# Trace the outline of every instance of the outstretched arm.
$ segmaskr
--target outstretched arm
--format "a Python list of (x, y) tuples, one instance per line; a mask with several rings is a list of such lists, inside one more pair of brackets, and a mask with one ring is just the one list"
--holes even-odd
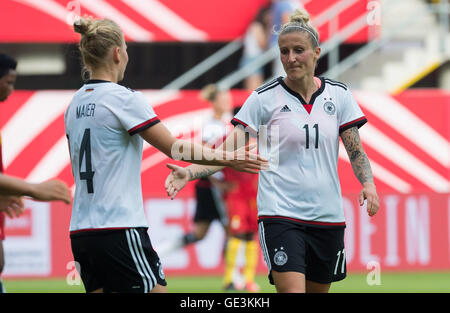
[[(249, 151), (252, 149), (245, 149), (242, 144), (237, 146), (229, 142), (227, 146), (223, 145), (215, 149), (191, 142), (173, 137), (169, 130), (161, 123), (155, 125), (140, 132), (141, 137), (149, 143), (172, 159), (186, 161), (196, 164), (218, 166), (229, 166), (236, 170), (246, 172), (255, 173), (268, 161)], [(230, 149), (227, 147), (238, 147), (235, 149)], [(225, 140), (228, 141), (230, 136)], [(233, 131), (230, 135), (235, 133)], [(241, 131), (245, 134), (244, 130)], [(242, 147), (242, 149), (237, 148)]]
[[(209, 176), (218, 171), (222, 170), (225, 166), (210, 166), (193, 164), (185, 168), (170, 164), (167, 165), (172, 171), (168, 176), (166, 180), (165, 185), (168, 196), (173, 199), (180, 190), (190, 181)], [(235, 127), (231, 133), (227, 137), (222, 145), (217, 149), (222, 149), (226, 151), (230, 151), (241, 150), (241, 152), (245, 150), (251, 149), (251, 147), (247, 146), (249, 139), (248, 133), (247, 133), (240, 127)], [(257, 173), (256, 168), (247, 171), (253, 173)]]
[(29, 183), (21, 179), (0, 174), (0, 195), (11, 196), (28, 196), (36, 200), (47, 201), (51, 201), (56, 200), (63, 201), (68, 204), (71, 202), (71, 197), (70, 192), (66, 184), (61, 181), (55, 179), (40, 183)]
[(364, 150), (360, 139), (359, 132), (357, 127), (353, 127), (343, 131), (340, 135), (348, 155), (355, 175), (363, 187), (359, 197), (360, 206), (364, 204), (364, 200), (367, 200), (367, 210), (370, 216), (375, 215), (379, 208), (379, 200), (374, 182), (369, 160)]
[(0, 174), (0, 212), (3, 212), (11, 218), (21, 215), (24, 209), (24, 204), (22, 196), (28, 196), (36, 200), (45, 201), (49, 201), (56, 200), (63, 201), (68, 204), (71, 202), (71, 197), (70, 192), (66, 185), (62, 181), (56, 180), (52, 180), (40, 183), (29, 183), (21, 179)]

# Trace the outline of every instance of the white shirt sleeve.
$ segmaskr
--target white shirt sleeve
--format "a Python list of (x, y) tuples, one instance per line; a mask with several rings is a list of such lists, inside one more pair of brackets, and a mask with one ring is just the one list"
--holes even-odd
[(258, 96), (257, 92), (254, 91), (247, 99), (239, 111), (234, 117), (231, 123), (236, 126), (241, 124), (245, 129), (247, 131), (254, 135), (258, 133), (259, 128), (262, 124), (262, 106)]
[(365, 124), (367, 120), (358, 104), (354, 98), (350, 90), (346, 90), (344, 96), (343, 94), (343, 99), (338, 115), (339, 129), (339, 133), (345, 130), (355, 126), (360, 127)]
[(130, 135), (133, 135), (159, 122), (159, 120), (152, 107), (146, 100), (142, 93), (134, 90), (130, 96), (129, 100), (124, 103), (120, 106), (120, 112), (116, 112), (116, 116), (119, 120), (123, 127), (127, 130)]

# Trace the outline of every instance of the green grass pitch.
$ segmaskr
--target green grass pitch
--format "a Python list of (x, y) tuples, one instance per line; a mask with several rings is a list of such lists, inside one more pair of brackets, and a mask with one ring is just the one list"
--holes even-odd
[[(369, 285), (367, 282), (367, 274), (350, 273), (344, 281), (333, 283), (329, 292), (336, 293), (410, 293), (450, 293), (450, 272), (429, 272), (385, 273), (381, 272), (381, 280), (379, 285)], [(3, 279), (4, 285), (8, 293), (83, 293), (84, 289), (82, 285), (68, 285), (65, 279)], [(168, 292), (179, 293), (222, 293), (222, 278), (218, 276), (167, 276)], [(270, 285), (265, 275), (259, 275), (256, 280), (261, 288), (261, 292), (268, 293), (275, 292), (274, 287)]]

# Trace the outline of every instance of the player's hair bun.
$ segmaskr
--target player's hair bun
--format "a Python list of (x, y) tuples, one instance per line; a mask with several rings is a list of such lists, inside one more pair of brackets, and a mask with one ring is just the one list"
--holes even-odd
[(295, 23), (306, 24), (310, 21), (310, 17), (307, 11), (300, 9), (298, 9), (294, 11), (294, 12), (290, 17), (290, 22)]
[(91, 17), (82, 17), (75, 21), (73, 25), (74, 31), (82, 35), (79, 44), (79, 49), (81, 53), (84, 67), (84, 73), (89, 72), (97, 68), (103, 67), (108, 63), (107, 55), (113, 46), (121, 47), (124, 43), (123, 34), (119, 26), (111, 20), (105, 19), (95, 19)]
[(93, 22), (92, 18), (80, 18), (80, 19), (75, 21), (73, 27), (74, 25), (74, 31), (81, 34), (82, 35), (88, 35), (91, 30), (92, 32), (92, 26)]
[(307, 32), (311, 40), (312, 47), (314, 48), (319, 46), (319, 36), (318, 32), (310, 22), (310, 15), (306, 10), (302, 9), (297, 9), (291, 14), (288, 22), (281, 26), (280, 32), (276, 33), (280, 36), (288, 33), (300, 31), (303, 32)]

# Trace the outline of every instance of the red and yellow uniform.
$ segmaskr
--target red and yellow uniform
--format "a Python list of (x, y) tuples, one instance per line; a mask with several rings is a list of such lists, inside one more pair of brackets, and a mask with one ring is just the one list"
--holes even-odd
[[(245, 265), (243, 271), (245, 282), (245, 288), (251, 292), (257, 292), (259, 288), (254, 281), (257, 263), (258, 253), (258, 245), (254, 235), (258, 232), (256, 199), (258, 186), (258, 175), (240, 172), (227, 168), (223, 169), (225, 180), (230, 187), (229, 187), (224, 197), (228, 213), (230, 238), (227, 244), (225, 263), (224, 283), (225, 289), (242, 289), (233, 285), (233, 273), (241, 244), (245, 245)], [(241, 239), (246, 237), (246, 240)]]
[(235, 171), (235, 170), (228, 168), (223, 169), (225, 181), (231, 185), (230, 189), (225, 195), (226, 206), (228, 211), (230, 236), (247, 233), (255, 233), (258, 231), (257, 218), (257, 211), (256, 200), (258, 184), (258, 175)]

